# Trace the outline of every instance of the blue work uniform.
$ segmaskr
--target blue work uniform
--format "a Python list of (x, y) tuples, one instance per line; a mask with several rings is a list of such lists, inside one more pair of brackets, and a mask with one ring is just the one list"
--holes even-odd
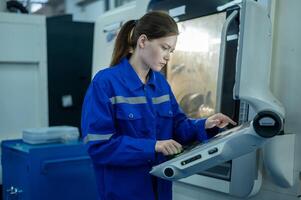
[(162, 154), (155, 152), (155, 144), (157, 140), (164, 140), (173, 139), (184, 145), (196, 140), (202, 141), (207, 139), (207, 134), (204, 127), (205, 119), (192, 120), (187, 118), (180, 108), (165, 77), (157, 72), (150, 70), (148, 83), (143, 84), (129, 62), (127, 58), (123, 58), (120, 63), (115, 66), (102, 70), (97, 73), (89, 87), (85, 97), (82, 113), (82, 131), (84, 140), (87, 144), (88, 153), (91, 157), (95, 170), (99, 193), (101, 200), (172, 200), (172, 182), (151, 176), (149, 172), (153, 166), (167, 160)]

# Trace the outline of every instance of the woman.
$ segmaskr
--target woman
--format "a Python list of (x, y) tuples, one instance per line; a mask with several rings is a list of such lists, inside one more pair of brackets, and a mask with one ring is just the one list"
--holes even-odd
[(188, 144), (196, 140), (203, 141), (211, 136), (205, 131), (214, 127), (224, 128), (229, 123), (236, 125), (231, 119), (222, 114), (216, 114), (206, 119), (189, 120), (181, 110), (166, 80), (159, 72), (168, 62), (171, 54), (175, 49), (178, 33), (177, 23), (168, 15), (162, 12), (149, 12), (138, 20), (131, 20), (124, 24), (117, 37), (111, 63), (111, 67), (98, 72), (94, 78), (87, 92), (83, 106), (82, 119), (82, 130), (84, 139), (88, 146), (88, 152), (92, 159), (95, 170), (100, 199), (105, 200), (172, 200), (172, 186), (171, 182), (151, 176), (149, 172), (153, 166), (166, 160), (166, 156), (180, 153), (183, 145)]

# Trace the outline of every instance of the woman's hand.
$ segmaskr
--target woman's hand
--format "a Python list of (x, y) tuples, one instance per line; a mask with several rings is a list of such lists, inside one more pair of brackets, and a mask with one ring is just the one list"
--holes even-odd
[(156, 142), (155, 147), (155, 151), (159, 153), (161, 153), (166, 156), (171, 155), (177, 154), (181, 152), (182, 150), (182, 145), (175, 141), (171, 139), (167, 140), (160, 140)]
[(233, 126), (234, 125), (238, 124), (232, 120), (227, 116), (221, 113), (218, 113), (213, 115), (208, 118), (207, 119), (205, 123), (205, 129), (209, 129), (214, 127), (217, 126), (218, 128), (222, 128), (226, 127), (230, 122)]

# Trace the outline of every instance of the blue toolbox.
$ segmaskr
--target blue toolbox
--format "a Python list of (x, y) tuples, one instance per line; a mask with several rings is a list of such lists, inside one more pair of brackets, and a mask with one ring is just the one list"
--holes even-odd
[(3, 192), (3, 199), (8, 200), (74, 200), (96, 200), (97, 198), (96, 181), (94, 176), (94, 172), (91, 160), (87, 153), (83, 143), (80, 141), (76, 141), (65, 143), (33, 144), (35, 145), (25, 143), (21, 140), (7, 140), (2, 142), (2, 156)]

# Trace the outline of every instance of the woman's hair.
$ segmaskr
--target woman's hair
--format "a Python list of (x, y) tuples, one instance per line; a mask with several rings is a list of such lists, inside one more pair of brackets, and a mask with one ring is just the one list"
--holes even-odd
[(153, 11), (147, 13), (138, 20), (131, 20), (126, 22), (121, 28), (116, 39), (114, 49), (112, 56), (111, 63), (110, 65), (113, 66), (119, 63), (122, 58), (127, 57), (131, 54), (136, 47), (137, 41), (140, 35), (145, 34), (149, 40), (175, 35), (178, 35), (179, 33), (177, 25), (173, 18), (166, 13), (162, 11)]

